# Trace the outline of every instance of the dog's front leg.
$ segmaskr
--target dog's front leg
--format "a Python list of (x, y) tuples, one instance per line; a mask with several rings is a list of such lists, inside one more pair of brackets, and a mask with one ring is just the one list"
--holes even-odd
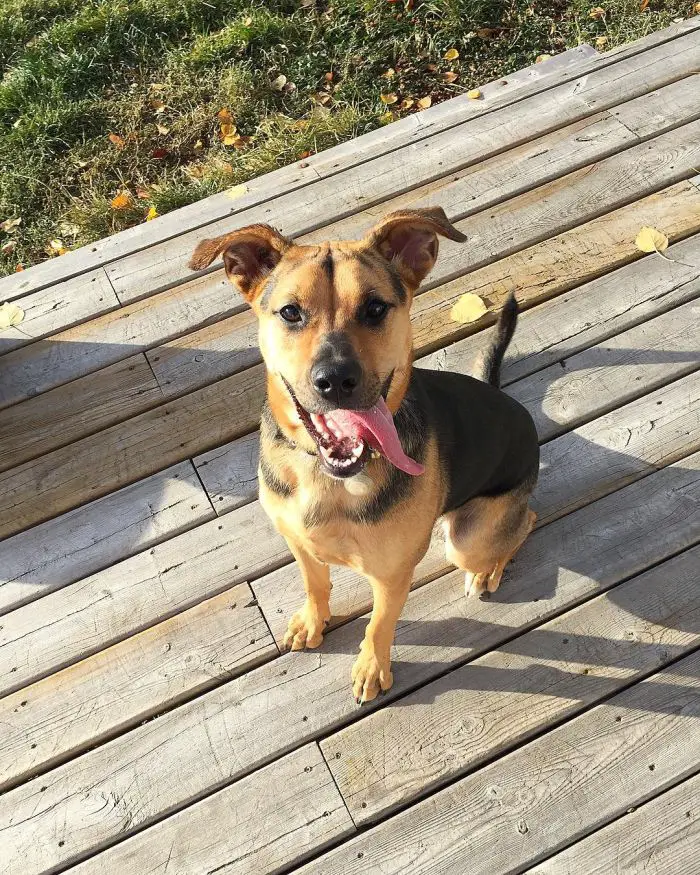
[(369, 578), (373, 593), (373, 609), (360, 650), (360, 654), (352, 668), (353, 693), (358, 705), (373, 700), (381, 690), (386, 691), (392, 686), (393, 678), (390, 668), (390, 652), (394, 637), (397, 622), (406, 600), (411, 584), (413, 569), (407, 575), (404, 571), (400, 576), (387, 579), (379, 579)]
[(319, 561), (300, 545), (287, 538), (287, 542), (301, 570), (306, 596), (306, 600), (302, 608), (291, 617), (283, 642), (284, 649), (299, 650), (306, 648), (317, 648), (322, 643), (324, 629), (330, 617), (329, 599), (331, 587), (329, 566)]

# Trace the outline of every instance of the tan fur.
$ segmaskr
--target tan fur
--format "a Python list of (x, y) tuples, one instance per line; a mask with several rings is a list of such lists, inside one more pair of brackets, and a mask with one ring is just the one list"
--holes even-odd
[[(391, 686), (390, 654), (396, 623), (409, 591), (414, 569), (427, 550), (434, 522), (441, 512), (448, 491), (434, 438), (430, 438), (424, 454), (425, 475), (414, 479), (410, 493), (372, 524), (352, 521), (352, 511), (363, 506), (368, 498), (349, 493), (342, 482), (320, 471), (314, 442), (301, 421), (286, 385), (290, 385), (303, 408), (310, 410), (317, 401), (308, 371), (328, 333), (342, 331), (362, 364), (371, 407), (389, 379), (387, 405), (394, 414), (399, 408), (411, 378), (412, 338), (409, 311), (413, 293), (433, 265), (438, 253), (438, 234), (459, 241), (466, 239), (450, 224), (441, 208), (389, 214), (361, 241), (325, 243), (319, 246), (296, 246), (268, 226), (252, 226), (199, 244), (190, 264), (195, 269), (204, 269), (222, 254), (229, 278), (250, 302), (260, 320), (259, 344), (267, 369), (268, 404), (277, 426), (290, 444), (261, 437), (265, 465), (279, 486), (271, 489), (260, 472), (260, 501), (280, 532), (284, 535), (301, 569), (307, 597), (301, 609), (291, 617), (284, 643), (293, 650), (320, 646), (330, 614), (330, 564), (346, 565), (367, 577), (373, 589), (373, 611), (352, 674), (353, 692), (358, 700), (368, 701)], [(524, 538), (527, 526), (517, 518), (504, 537), (489, 541), (489, 528), (513, 517), (510, 507), (521, 507), (521, 495), (490, 500), (477, 499), (447, 517), (449, 559), (473, 573), (497, 575)], [(357, 322), (358, 307), (370, 291), (394, 304), (380, 331)], [(277, 313), (291, 301), (311, 315), (303, 331), (291, 331)], [(391, 465), (383, 458), (370, 460), (365, 469), (377, 492), (391, 474)], [(407, 299), (401, 303), (390, 271), (399, 276)]]

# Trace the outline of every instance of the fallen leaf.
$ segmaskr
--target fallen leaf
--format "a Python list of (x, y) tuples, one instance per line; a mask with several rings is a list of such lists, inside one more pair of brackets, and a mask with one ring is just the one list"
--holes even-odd
[(476, 30), (476, 34), (479, 38), (484, 39), (494, 39), (501, 35), (502, 29), (498, 28), (481, 28)]
[[(646, 11), (647, 7), (649, 6), (650, 0), (643, 0), (640, 4), (640, 12), (642, 12)], [(698, 11), (698, 8), (700, 8), (700, 4), (696, 4), (696, 8), (695, 11)]]
[(158, 217), (159, 214), (154, 206), (151, 206), (148, 211), (146, 215), (146, 221), (150, 221)]
[(589, 15), (590, 19), (597, 20), (603, 18), (606, 14), (606, 10), (601, 7), (595, 7), (590, 10)]
[(111, 207), (116, 210), (120, 210), (127, 209), (132, 206), (132, 198), (130, 194), (127, 190), (122, 190), (111, 202)]
[(157, 148), (152, 151), (151, 156), (156, 159), (161, 159), (167, 157), (168, 153), (168, 150), (164, 148)]
[(552, 57), (550, 54), (541, 54), (543, 55), (538, 55), (535, 60), (535, 63), (538, 64), (548, 60)]
[(164, 112), (165, 108), (165, 103), (161, 100), (156, 98), (151, 100), (150, 104), (152, 108), (156, 114), (160, 114)]
[(231, 199), (237, 199), (243, 196), (247, 191), (247, 186), (244, 184), (240, 184), (230, 188), (225, 191), (226, 196)]
[(380, 101), (386, 105), (392, 105), (398, 101), (398, 96), (394, 93), (389, 93), (387, 94), (380, 94)]
[(284, 74), (280, 74), (271, 84), (271, 86), (274, 90), (281, 91), (287, 83), (287, 78)]
[(457, 80), (458, 74), (449, 70), (448, 72), (443, 73), (442, 77), (444, 82), (450, 84)]
[(223, 108), (217, 113), (217, 117), (222, 125), (229, 124), (233, 124), (234, 120), (233, 116), (228, 108)]
[(445, 52), (443, 58), (448, 61), (453, 61), (459, 58), (459, 51), (455, 48), (451, 48)]
[(283, 89), (284, 93), (289, 93), (293, 92), (297, 90), (297, 85), (293, 82), (288, 81), (284, 87)]
[(414, 100), (411, 98), (406, 98), (401, 101), (400, 108), (404, 110), (411, 108), (414, 104)]
[(667, 248), (669, 244), (667, 236), (657, 229), (649, 226), (643, 226), (640, 230), (635, 240), (635, 244), (637, 248), (646, 253), (657, 252), (664, 252)]
[(8, 219), (0, 224), (0, 228), (4, 233), (9, 233), (21, 224), (22, 219), (19, 217), (15, 219)]
[(601, 48), (605, 46), (606, 45), (608, 41), (608, 37), (604, 35), (603, 36), (597, 37), (595, 43), (595, 44), (597, 48)]
[(383, 73), (381, 75), (382, 78), (387, 78), (387, 79), (391, 78), (395, 75), (395, 71), (393, 68), (389, 68)]
[(699, 14), (700, 14), (700, 3), (696, 3), (694, 7), (694, 13)]
[(21, 263), (18, 263), (15, 268), (15, 273), (17, 273), (25, 270), (24, 266)]
[(237, 134), (237, 129), (235, 125), (228, 123), (223, 123), (220, 127), (220, 135), (223, 137)]
[(156, 126), (158, 131), (161, 135), (166, 135), (170, 132), (170, 128), (158, 123)]
[(150, 196), (148, 190), (142, 187), (137, 187), (136, 192), (137, 198), (142, 199), (148, 199)]
[(421, 109), (426, 109), (430, 107), (432, 103), (432, 99), (430, 95), (427, 95), (417, 101), (417, 106)]
[(0, 329), (3, 329), (18, 325), (23, 321), (25, 314), (21, 308), (15, 304), (10, 302), (4, 302), (0, 308)]
[(241, 150), (248, 146), (252, 138), (251, 136), (242, 136), (238, 135), (234, 140), (233, 145), (236, 149)]
[(450, 318), (454, 321), (463, 324), (477, 321), (488, 310), (481, 297), (473, 293), (464, 293), (458, 300), (451, 309)]
[(164, 84), (160, 83), (150, 83), (150, 88), (155, 91), (160, 91), (164, 90), (165, 86)]
[(10, 240), (3, 245), (0, 249), (3, 255), (11, 255), (15, 250), (18, 243), (14, 240)]
[(108, 138), (117, 148), (122, 149), (125, 147), (125, 141), (122, 137), (118, 135), (113, 133), (109, 133)]
[(324, 73), (324, 77), (327, 82), (332, 82), (333, 80), (334, 75), (332, 71), (331, 71)]
[(382, 124), (389, 124), (395, 120), (394, 112), (388, 111), (379, 116), (379, 122)]
[(50, 240), (48, 246), (49, 250), (54, 253), (61, 254), (66, 251), (62, 240), (58, 238), (53, 238), (55, 239)]
[(426, 68), (428, 72), (436, 72), (437, 70), (437, 65), (433, 64), (434, 63), (430, 63), (428, 64), (427, 64)]
[(474, 89), (467, 92), (467, 97), (470, 99), (477, 100), (482, 97), (482, 92), (478, 89)]
[(202, 148), (203, 144), (202, 140), (198, 139), (195, 143), (193, 147), (194, 149), (198, 150)]
[(222, 143), (226, 146), (234, 146), (239, 139), (239, 135), (236, 133), (225, 135), (222, 138)]
[(249, 16), (244, 19), (244, 26), (249, 27), (251, 26), (253, 22), (253, 17)]
[(331, 102), (331, 95), (325, 92), (320, 92), (315, 94), (313, 100), (322, 106), (324, 106)]

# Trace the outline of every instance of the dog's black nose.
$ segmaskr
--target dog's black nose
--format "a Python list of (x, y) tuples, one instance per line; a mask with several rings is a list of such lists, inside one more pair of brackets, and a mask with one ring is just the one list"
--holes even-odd
[(311, 372), (311, 380), (316, 391), (321, 397), (327, 400), (335, 400), (339, 403), (350, 398), (358, 387), (361, 377), (361, 368), (356, 360), (349, 358), (316, 363)]

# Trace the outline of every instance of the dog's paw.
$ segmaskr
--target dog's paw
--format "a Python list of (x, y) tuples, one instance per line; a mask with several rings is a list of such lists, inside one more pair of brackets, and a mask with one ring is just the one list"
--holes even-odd
[(322, 643), (324, 630), (330, 618), (330, 612), (321, 612), (307, 602), (302, 609), (294, 614), (289, 621), (287, 630), (283, 640), (283, 649), (297, 651), (306, 648), (315, 649)]
[(497, 568), (493, 572), (481, 573), (466, 572), (465, 577), (465, 596), (470, 597), (478, 596), (487, 591), (493, 594), (498, 588), (501, 581), (501, 571)]
[(386, 691), (393, 685), (393, 677), (390, 667), (390, 660), (388, 656), (384, 658), (380, 657), (372, 647), (363, 642), (360, 654), (352, 667), (353, 696), (358, 704), (363, 704), (376, 698), (380, 690)]

